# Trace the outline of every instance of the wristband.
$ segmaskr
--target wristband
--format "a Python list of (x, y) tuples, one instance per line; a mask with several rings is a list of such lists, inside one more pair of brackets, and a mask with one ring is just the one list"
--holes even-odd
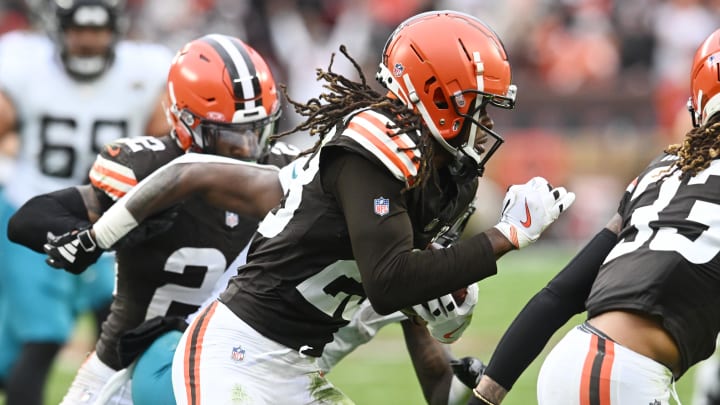
[(473, 391), (473, 395), (484, 403), (488, 405), (496, 405), (496, 404), (492, 402), (479, 393), (476, 388), (473, 388), (472, 393)]
[(138, 225), (138, 223), (126, 207), (120, 203), (116, 203), (102, 215), (100, 219), (93, 225), (93, 229), (97, 245), (104, 250), (108, 250), (119, 240)]

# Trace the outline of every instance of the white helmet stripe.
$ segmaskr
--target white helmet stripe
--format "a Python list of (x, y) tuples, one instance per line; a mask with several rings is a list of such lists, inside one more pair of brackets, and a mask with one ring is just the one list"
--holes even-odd
[[(484, 101), (479, 98), (483, 97), (480, 95), (476, 96), (474, 105), (475, 111), (472, 118), (467, 141), (461, 146), (462, 150), (478, 164), (482, 161), (482, 158), (475, 148), (475, 144), (477, 135), (477, 123), (479, 122), (481, 109), (477, 107)], [(484, 65), (479, 51), (473, 51), (473, 57), (476, 68), (475, 70), (476, 74), (477, 89), (480, 93), (484, 91), (484, 80), (483, 76), (484, 72)]]
[(236, 106), (236, 110), (243, 109), (255, 108), (258, 104), (262, 105), (262, 99), (255, 100), (256, 97), (260, 96), (260, 86), (255, 67), (251, 60), (249, 55), (241, 44), (231, 41), (227, 37), (215, 34), (206, 35), (205, 39), (215, 48), (224, 61), (231, 79), (234, 85), (235, 96), (239, 99), (245, 100), (244, 105)]

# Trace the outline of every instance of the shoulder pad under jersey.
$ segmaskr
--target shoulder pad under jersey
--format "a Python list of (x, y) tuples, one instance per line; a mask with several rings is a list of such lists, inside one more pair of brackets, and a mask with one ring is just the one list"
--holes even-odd
[(371, 110), (365, 110), (353, 115), (338, 138), (341, 143), (343, 138), (351, 139), (383, 164), (398, 180), (402, 180), (411, 185), (417, 176), (420, 163), (420, 152), (415, 141), (407, 134), (399, 134), (392, 120), (379, 112)]
[(105, 145), (97, 157), (90, 171), (89, 176), (92, 185), (101, 190), (113, 200), (119, 199), (129, 191), (140, 181), (158, 168), (184, 153), (177, 145), (174, 140), (168, 136), (159, 138), (148, 136), (143, 137), (123, 138)]

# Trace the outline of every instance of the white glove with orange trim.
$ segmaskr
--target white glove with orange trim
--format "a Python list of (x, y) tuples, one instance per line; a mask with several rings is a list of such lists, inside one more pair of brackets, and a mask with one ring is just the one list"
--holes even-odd
[(522, 248), (536, 241), (544, 230), (558, 218), (560, 214), (571, 206), (575, 199), (575, 194), (567, 191), (564, 187), (553, 188), (543, 177), (535, 177), (523, 185), (514, 185), (509, 188), (504, 199), (500, 222), (495, 227), (517, 248)]
[(452, 343), (461, 337), (464, 331), (469, 325), (471, 321), (474, 308), (478, 301), (478, 289), (477, 285), (473, 283), (466, 288), (467, 293), (460, 303), (452, 294), (448, 294), (423, 304), (416, 305), (412, 307), (416, 314), (426, 321), (428, 330), (433, 337), (440, 342), (448, 344)]

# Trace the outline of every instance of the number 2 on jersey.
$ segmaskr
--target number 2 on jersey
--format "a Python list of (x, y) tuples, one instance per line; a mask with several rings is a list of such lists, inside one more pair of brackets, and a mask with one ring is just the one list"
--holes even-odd
[(189, 268), (199, 268), (203, 272), (201, 285), (197, 287), (168, 283), (156, 290), (148, 307), (145, 320), (157, 316), (166, 316), (174, 303), (199, 308), (213, 292), (215, 285), (225, 271), (227, 265), (225, 257), (218, 249), (210, 248), (193, 248), (185, 247), (177, 250), (170, 255), (166, 261), (164, 271), (181, 275), (186, 274)]

